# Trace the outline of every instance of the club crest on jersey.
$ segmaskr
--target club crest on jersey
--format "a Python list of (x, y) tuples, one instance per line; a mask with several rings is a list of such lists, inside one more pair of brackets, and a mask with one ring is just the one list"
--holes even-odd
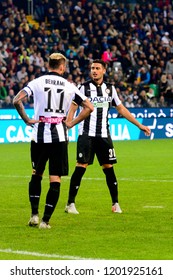
[(108, 94), (110, 94), (110, 89), (106, 88), (105, 92)]

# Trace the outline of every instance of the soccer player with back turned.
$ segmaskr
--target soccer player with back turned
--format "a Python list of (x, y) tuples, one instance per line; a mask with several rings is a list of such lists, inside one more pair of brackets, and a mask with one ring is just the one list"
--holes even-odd
[[(35, 226), (39, 224), (39, 228), (49, 229), (50, 227), (49, 221), (54, 211), (60, 195), (60, 190), (61, 176), (64, 176), (68, 174), (68, 128), (70, 128), (84, 119), (93, 111), (93, 107), (86, 96), (81, 93), (75, 85), (70, 83), (62, 76), (66, 69), (66, 58), (60, 53), (52, 53), (49, 58), (49, 72), (46, 74), (29, 82), (14, 98), (13, 103), (21, 117), (27, 125), (33, 126), (31, 146), (31, 159), (33, 170), (30, 182), (29, 183), (29, 198), (31, 206), (31, 217), (28, 224), (31, 226)], [(50, 185), (47, 194), (44, 212), (40, 225), (39, 222), (39, 204), (41, 192), (41, 181), (47, 162), (49, 162), (49, 175)], [(34, 102), (34, 119), (30, 119), (26, 113), (22, 101), (24, 98), (33, 96)], [(72, 120), (65, 120), (67, 112), (74, 111), (75, 107), (80, 105), (83, 108), (80, 114)]]
[[(91, 66), (91, 79), (80, 86), (80, 92), (87, 96), (94, 106), (94, 111), (83, 121), (79, 125), (79, 134), (77, 144), (77, 161), (76, 166), (71, 178), (67, 205), (65, 208), (65, 212), (75, 214), (79, 213), (75, 206), (75, 199), (81, 183), (81, 180), (85, 172), (88, 165), (93, 163), (94, 157), (96, 155), (100, 165), (101, 166), (106, 178), (106, 182), (109, 190), (112, 202), (112, 212), (117, 213), (123, 213), (118, 202), (118, 182), (112, 165), (117, 162), (112, 140), (110, 134), (108, 122), (108, 111), (111, 106), (114, 106), (117, 110), (119, 114), (135, 125), (148, 136), (150, 135), (150, 129), (137, 121), (129, 111), (121, 102), (113, 85), (104, 81), (104, 75), (106, 72), (106, 64), (101, 60), (94, 60)], [(70, 112), (67, 118), (69, 122), (72, 120), (76, 109), (77, 111), (77, 105), (75, 110)]]

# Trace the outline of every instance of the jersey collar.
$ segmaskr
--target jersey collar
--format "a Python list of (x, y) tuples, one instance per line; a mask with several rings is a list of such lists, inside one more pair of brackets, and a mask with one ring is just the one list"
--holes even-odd
[(57, 73), (58, 72), (50, 71), (52, 72), (48, 72), (47, 75), (55, 75), (61, 77), (63, 76)]
[(97, 87), (99, 87), (105, 82), (103, 81), (99, 84), (98, 84), (93, 80), (91, 80), (93, 84)]

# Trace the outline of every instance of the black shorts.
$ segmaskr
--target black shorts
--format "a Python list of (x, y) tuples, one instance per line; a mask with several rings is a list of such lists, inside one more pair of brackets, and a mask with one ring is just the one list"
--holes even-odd
[(77, 146), (77, 159), (78, 163), (88, 163), (89, 165), (93, 163), (95, 154), (96, 154), (98, 160), (100, 165), (107, 164), (115, 164), (117, 161), (115, 151), (114, 149), (112, 140), (110, 136), (106, 138), (97, 137), (93, 137), (86, 135), (81, 135), (78, 137)]
[(46, 165), (46, 164), (48, 160), (49, 168), (49, 175), (62, 176), (68, 175), (68, 168), (69, 170), (68, 163), (68, 143), (66, 142), (50, 143), (36, 143), (35, 141), (31, 141), (31, 150), (30, 148), (31, 156), (31, 160), (33, 169), (36, 170), (36, 174), (42, 175), (44, 172)]

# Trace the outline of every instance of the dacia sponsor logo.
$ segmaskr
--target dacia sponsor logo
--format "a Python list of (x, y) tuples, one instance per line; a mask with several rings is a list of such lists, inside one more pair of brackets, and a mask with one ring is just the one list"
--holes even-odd
[(104, 96), (106, 97), (102, 96), (97, 96), (95, 97), (89, 97), (90, 102), (95, 103), (96, 103), (111, 102), (112, 100), (113, 99), (109, 96)]

